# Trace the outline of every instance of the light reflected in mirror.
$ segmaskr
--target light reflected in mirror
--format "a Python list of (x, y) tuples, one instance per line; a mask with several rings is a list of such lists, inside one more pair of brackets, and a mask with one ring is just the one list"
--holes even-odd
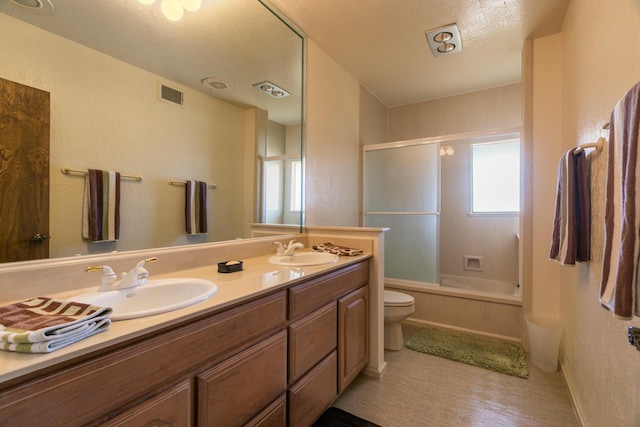
[[(0, 31), (7, 42), (0, 46), (1, 69), (0, 78), (50, 93), (49, 160), (49, 230), (36, 226), (17, 239), (25, 242), (38, 233), (46, 234), (51, 258), (219, 241), (250, 237), (250, 224), (258, 222), (302, 224), (302, 173), (303, 37), (257, 0), (223, 0), (203, 2), (200, 10), (186, 14), (179, 22), (168, 21), (158, 8), (135, 1), (88, 2), (84, 0), (53, 1), (54, 8), (38, 14), (8, 1), (0, 3)], [(82, 239), (83, 174), (61, 174), (62, 168), (111, 170), (142, 177), (142, 181), (121, 180), (120, 234), (119, 241), (95, 243)], [(168, 180), (200, 180), (217, 186), (208, 190), (208, 233), (197, 235), (185, 233), (185, 189), (169, 184)], [(256, 89), (254, 84), (269, 81), (291, 94), (280, 98)], [(25, 168), (5, 162), (9, 174)], [(0, 132), (0, 147), (8, 146), (6, 134)], [(0, 181), (0, 195), (4, 190), (5, 178)], [(163, 88), (172, 96), (163, 96)]]

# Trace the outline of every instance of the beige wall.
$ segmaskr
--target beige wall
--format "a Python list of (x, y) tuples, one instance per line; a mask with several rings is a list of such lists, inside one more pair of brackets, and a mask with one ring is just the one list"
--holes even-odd
[(559, 313), (559, 294), (561, 285), (571, 280), (572, 268), (548, 261), (551, 241), (551, 227), (554, 210), (557, 166), (562, 152), (561, 144), (562, 116), (561, 88), (562, 72), (562, 36), (558, 34), (534, 40), (533, 45), (533, 146), (532, 199), (534, 200), (532, 216), (533, 220), (532, 229), (533, 238), (532, 247), (532, 279), (531, 300), (532, 310), (535, 314), (558, 319)]
[(522, 126), (522, 84), (514, 84), (505, 86), (413, 104), (393, 107), (389, 109), (387, 141), (398, 141), (453, 134), (516, 127)]
[[(87, 48), (0, 14), (0, 26), (6, 34), (13, 34), (11, 43), (0, 43), (0, 77), (51, 92), (50, 173), (51, 192), (50, 211), (51, 255), (55, 257), (86, 253), (104, 252), (230, 239), (242, 236), (243, 228), (244, 167), (245, 111), (239, 108), (186, 88)], [(143, 176), (143, 182), (122, 180), (121, 234), (119, 243), (87, 243), (80, 240), (82, 203), (84, 180), (82, 176), (62, 175), (61, 167), (81, 169), (96, 168)], [(209, 235), (187, 237), (184, 230), (184, 188), (167, 185), (167, 179), (193, 179), (216, 183), (219, 190), (209, 192)], [(186, 104), (182, 107), (158, 100), (159, 82), (184, 91)]]
[(561, 349), (561, 365), (582, 421), (587, 426), (640, 426), (640, 354), (627, 341), (626, 332), (629, 325), (640, 326), (640, 320), (624, 321), (615, 319), (598, 302), (602, 247), (602, 232), (604, 169), (607, 152), (591, 155), (592, 227), (592, 259), (590, 263), (573, 267), (560, 267), (547, 260), (546, 252), (550, 239), (548, 231), (555, 184), (548, 173), (554, 169), (562, 152), (578, 144), (596, 141), (603, 133), (601, 126), (608, 119), (613, 106), (640, 77), (640, 3), (634, 0), (623, 0), (612, 3), (605, 0), (570, 1), (561, 35), (538, 40), (534, 44), (534, 198), (533, 311), (537, 313), (558, 312), (565, 327)]
[(359, 226), (359, 157), (360, 153), (359, 140), (359, 108), (360, 86), (358, 82), (311, 40), (307, 40), (307, 109), (305, 151), (305, 224), (311, 226)]
[(376, 144), (386, 142), (387, 128), (387, 107), (363, 86), (361, 86), (360, 95), (360, 145), (367, 145)]

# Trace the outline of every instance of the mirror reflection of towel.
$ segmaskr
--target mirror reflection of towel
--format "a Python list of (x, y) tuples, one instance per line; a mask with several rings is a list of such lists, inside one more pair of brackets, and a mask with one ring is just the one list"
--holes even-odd
[(207, 234), (207, 182), (187, 180), (185, 185), (186, 189), (185, 220), (187, 234)]
[(118, 172), (89, 169), (85, 180), (85, 184), (82, 223), (82, 237), (86, 239), (90, 239), (95, 242), (108, 241), (115, 241), (119, 239), (120, 223), (120, 173)]

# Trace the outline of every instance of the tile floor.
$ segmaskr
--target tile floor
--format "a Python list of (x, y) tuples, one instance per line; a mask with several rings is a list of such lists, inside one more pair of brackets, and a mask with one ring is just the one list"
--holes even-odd
[(399, 351), (386, 351), (385, 356), (388, 366), (384, 377), (378, 380), (361, 374), (333, 405), (384, 427), (449, 427), (481, 427), (509, 426), (526, 427), (579, 426), (561, 372), (547, 373), (538, 369), (528, 360), (529, 378), (523, 379), (417, 352), (405, 348)]

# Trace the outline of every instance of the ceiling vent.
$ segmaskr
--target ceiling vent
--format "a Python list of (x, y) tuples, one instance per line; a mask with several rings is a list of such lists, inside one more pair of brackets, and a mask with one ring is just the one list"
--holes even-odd
[(160, 86), (160, 98), (165, 101), (170, 102), (182, 106), (184, 103), (184, 93), (181, 91), (162, 84)]
[(434, 56), (437, 57), (458, 52), (462, 50), (462, 45), (460, 35), (456, 23), (427, 31), (426, 36), (429, 46)]

